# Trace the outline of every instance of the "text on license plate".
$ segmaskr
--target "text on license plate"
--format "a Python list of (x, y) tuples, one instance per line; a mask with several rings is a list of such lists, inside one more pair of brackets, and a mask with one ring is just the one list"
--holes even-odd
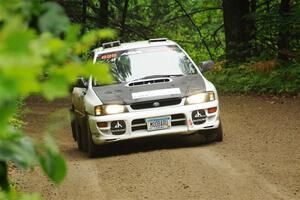
[(171, 127), (171, 116), (163, 116), (165, 117), (150, 118), (146, 119), (147, 127), (148, 131), (152, 131), (166, 129)]

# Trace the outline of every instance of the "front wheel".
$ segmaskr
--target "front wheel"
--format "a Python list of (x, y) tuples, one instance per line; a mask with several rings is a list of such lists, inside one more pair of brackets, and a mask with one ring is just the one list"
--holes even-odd
[(222, 142), (223, 140), (223, 132), (222, 125), (221, 120), (218, 128), (205, 131), (204, 135), (206, 140), (206, 143), (210, 143), (215, 141), (218, 142)]
[(91, 158), (95, 157), (97, 152), (97, 147), (99, 147), (95, 144), (94, 143), (92, 139), (92, 134), (89, 127), (88, 120), (86, 120), (86, 131), (87, 147), (87, 152), (89, 157)]
[(214, 130), (214, 134), (216, 135), (215, 141), (218, 142), (222, 142), (223, 140), (223, 132), (222, 125), (221, 120), (218, 128)]
[(69, 117), (70, 115), (71, 127), (72, 135), (74, 140), (76, 141), (76, 133), (77, 135), (76, 130), (77, 132), (76, 128), (77, 124), (76, 126), (76, 121), (74, 112), (73, 105), (71, 110), (70, 108)]
[(85, 134), (86, 136), (85, 130), (86, 130), (84, 122), (84, 118), (80, 118), (79, 116), (75, 116), (74, 119), (74, 132), (78, 148), (80, 151), (85, 152), (87, 151), (87, 140)]
[(83, 149), (82, 135), (80, 126), (78, 122), (78, 121), (75, 116), (74, 116), (71, 123), (72, 129), (73, 137), (77, 144), (79, 150), (82, 151), (83, 151), (84, 147)]

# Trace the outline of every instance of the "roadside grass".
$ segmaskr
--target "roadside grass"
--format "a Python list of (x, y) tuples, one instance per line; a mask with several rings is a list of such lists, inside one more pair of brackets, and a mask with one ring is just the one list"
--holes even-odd
[(215, 69), (212, 71), (208, 71), (204, 73), (205, 77), (210, 81), (214, 83), (218, 91), (222, 93), (238, 93), (249, 94), (247, 93), (266, 94), (278, 95), (299, 96), (300, 94), (300, 63), (295, 62), (287, 64), (282, 63), (275, 61), (266, 61), (264, 62), (248, 63), (237, 66), (227, 66), (225, 67), (223, 63), (217, 63)]

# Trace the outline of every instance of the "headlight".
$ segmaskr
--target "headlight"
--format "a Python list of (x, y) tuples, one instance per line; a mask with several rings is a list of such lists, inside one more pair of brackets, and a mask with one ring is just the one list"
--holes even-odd
[(105, 114), (114, 114), (121, 113), (125, 112), (125, 106), (123, 105), (108, 105), (104, 106), (105, 110), (104, 108)]
[(101, 106), (96, 106), (95, 109), (95, 115), (99, 116), (100, 115), (115, 114), (122, 113), (126, 111), (126, 107), (123, 105), (103, 105)]
[(200, 103), (207, 102), (215, 100), (215, 97), (214, 92), (210, 91), (209, 92), (201, 93), (187, 97), (186, 100), (186, 104), (196, 104)]
[(96, 116), (100, 116), (102, 114), (102, 110), (101, 106), (96, 106), (94, 110), (95, 110), (95, 114)]

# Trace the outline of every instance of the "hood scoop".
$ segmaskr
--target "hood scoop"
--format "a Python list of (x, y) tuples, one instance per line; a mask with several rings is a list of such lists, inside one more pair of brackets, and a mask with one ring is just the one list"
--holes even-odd
[(152, 79), (140, 80), (131, 82), (127, 84), (128, 87), (139, 86), (144, 85), (155, 84), (160, 83), (171, 82), (171, 79), (169, 78), (159, 78), (157, 79)]

